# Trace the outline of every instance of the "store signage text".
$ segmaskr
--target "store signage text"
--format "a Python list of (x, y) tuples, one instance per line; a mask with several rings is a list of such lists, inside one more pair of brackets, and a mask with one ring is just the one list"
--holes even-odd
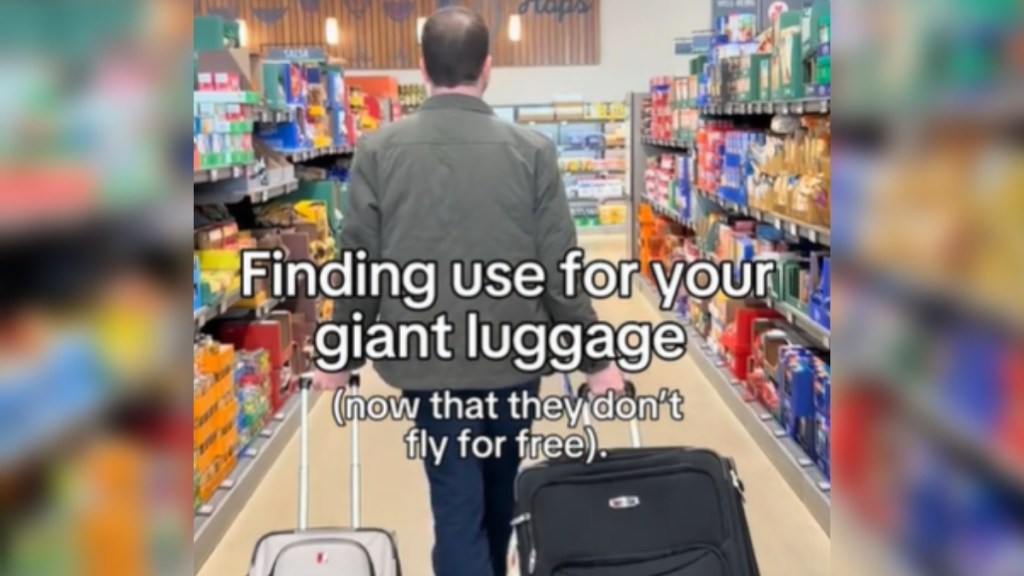
[(587, 14), (593, 11), (593, 4), (595, 0), (521, 0), (518, 10), (519, 15), (526, 15), (530, 13), (541, 15), (555, 15), (558, 22), (563, 22), (567, 16), (577, 16)]
[(327, 56), (325, 50), (321, 48), (284, 48), (280, 49), (272, 49), (267, 52), (267, 60), (280, 61), (306, 61), (327, 60)]

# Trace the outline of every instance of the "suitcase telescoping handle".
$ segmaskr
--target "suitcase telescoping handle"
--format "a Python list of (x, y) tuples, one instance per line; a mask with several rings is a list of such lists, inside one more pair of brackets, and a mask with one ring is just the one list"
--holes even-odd
[[(309, 497), (309, 421), (310, 397), (313, 384), (312, 375), (304, 376), (300, 379), (300, 465), (299, 488), (299, 513), (298, 528), (303, 531), (308, 529)], [(351, 433), (351, 518), (352, 528), (358, 528), (360, 524), (361, 485), (359, 423), (357, 418), (350, 421)], [(353, 373), (350, 377), (347, 393), (354, 395), (360, 394), (360, 378), (358, 373)]]
[[(591, 395), (588, 383), (583, 383), (578, 387), (577, 396), (585, 401), (586, 405), (583, 411), (584, 425), (593, 427), (589, 404)], [(640, 429), (638, 418), (634, 418), (629, 421), (630, 442), (632, 448), (641, 448), (643, 444)], [(634, 384), (630, 381), (626, 379), (624, 392), (626, 397), (636, 398), (636, 389)], [(567, 389), (571, 391), (571, 387), (569, 383), (568, 376), (565, 376)]]

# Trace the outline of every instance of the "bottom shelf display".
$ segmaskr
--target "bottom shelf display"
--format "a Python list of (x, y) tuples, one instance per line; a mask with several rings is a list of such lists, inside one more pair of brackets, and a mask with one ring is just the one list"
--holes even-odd
[(273, 464), (284, 450), (290, 440), (298, 429), (300, 418), (300, 398), (294, 394), (286, 403), (282, 410), (275, 414), (254, 438), (247, 448), (238, 455), (237, 463), (212, 494), (209, 500), (197, 508), (194, 517), (194, 541), (193, 553), (194, 569), (196, 574), (212, 553), (237, 516), (245, 506)]
[[(709, 345), (698, 329), (680, 315), (662, 312), (667, 321), (680, 322), (686, 326), (690, 344), (688, 353), (722, 398), (826, 533), (830, 533), (831, 513), (830, 452), (829, 446), (830, 417), (828, 412), (830, 381), (813, 372), (816, 362), (812, 356), (800, 357), (790, 356), (787, 360), (799, 366), (783, 377), (786, 385), (781, 388), (772, 384), (777, 379), (758, 370), (746, 375), (746, 382), (732, 373), (728, 367), (727, 352), (715, 349)], [(641, 280), (639, 289), (657, 309), (659, 300), (653, 287)]]

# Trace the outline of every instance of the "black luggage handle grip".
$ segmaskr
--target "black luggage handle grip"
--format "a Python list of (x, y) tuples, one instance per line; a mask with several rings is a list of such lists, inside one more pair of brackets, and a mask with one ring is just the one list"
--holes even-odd
[[(589, 400), (591, 396), (589, 384), (584, 382), (579, 387), (577, 393), (578, 397), (585, 400)], [(625, 379), (624, 396), (634, 398), (636, 397), (636, 388), (632, 381)]]
[[(640, 431), (639, 421), (634, 419), (629, 422), (630, 438), (630, 443), (633, 448), (641, 448), (643, 443)], [(577, 397), (588, 403), (591, 399), (591, 395), (588, 383), (584, 383), (577, 389)], [(636, 398), (637, 394), (636, 388), (633, 382), (629, 380), (625, 380), (624, 393), (624, 397)], [(588, 406), (584, 411), (584, 421), (587, 426), (592, 426), (591, 418)], [(568, 377), (566, 376), (567, 389), (572, 390), (568, 386)]]

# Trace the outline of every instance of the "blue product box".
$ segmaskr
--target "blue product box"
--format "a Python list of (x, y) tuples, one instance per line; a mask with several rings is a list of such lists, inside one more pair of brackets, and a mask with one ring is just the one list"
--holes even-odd
[(811, 354), (809, 350), (796, 347), (785, 347), (780, 350), (778, 370), (779, 381), (782, 386), (781, 397), (785, 412), (783, 424), (788, 434), (806, 448), (812, 448), (808, 453), (813, 454), (813, 434), (808, 438), (811, 429), (810, 422), (815, 414), (814, 399), (813, 372), (811, 368)]
[(332, 71), (327, 73), (327, 107), (331, 109), (343, 109), (345, 101), (345, 87), (343, 77), (339, 72)]
[(194, 307), (194, 312), (202, 308), (202, 305), (200, 293), (200, 287), (201, 277), (198, 262), (198, 258), (194, 256), (193, 279)]
[(811, 296), (809, 311), (811, 318), (818, 324), (824, 328), (830, 330), (830, 258), (825, 258), (822, 263), (821, 278), (819, 285)]
[(294, 105), (306, 105), (306, 96), (304, 88), (305, 80), (302, 67), (294, 63), (292, 64), (286, 64), (281, 67), (282, 76), (281, 80), (284, 90), (285, 100), (287, 104)]
[(336, 108), (329, 111), (330, 125), (330, 131), (333, 145), (338, 146), (347, 146), (348, 143), (347, 130), (345, 123), (346, 117), (344, 108)]
[(830, 407), (831, 403), (830, 392), (831, 387), (830, 368), (819, 359), (815, 359), (816, 368), (814, 378), (814, 405), (817, 413), (830, 416)]
[(297, 122), (273, 124), (259, 124), (257, 137), (273, 149), (281, 151), (290, 151), (307, 149), (311, 147), (311, 143), (307, 141)]
[(305, 79), (308, 84), (321, 84), (323, 75), (319, 67), (305, 67), (303, 71)]
[(831, 426), (830, 417), (819, 413), (815, 418), (815, 443), (816, 449), (815, 460), (819, 468), (826, 479), (831, 480), (830, 453), (830, 432)]

